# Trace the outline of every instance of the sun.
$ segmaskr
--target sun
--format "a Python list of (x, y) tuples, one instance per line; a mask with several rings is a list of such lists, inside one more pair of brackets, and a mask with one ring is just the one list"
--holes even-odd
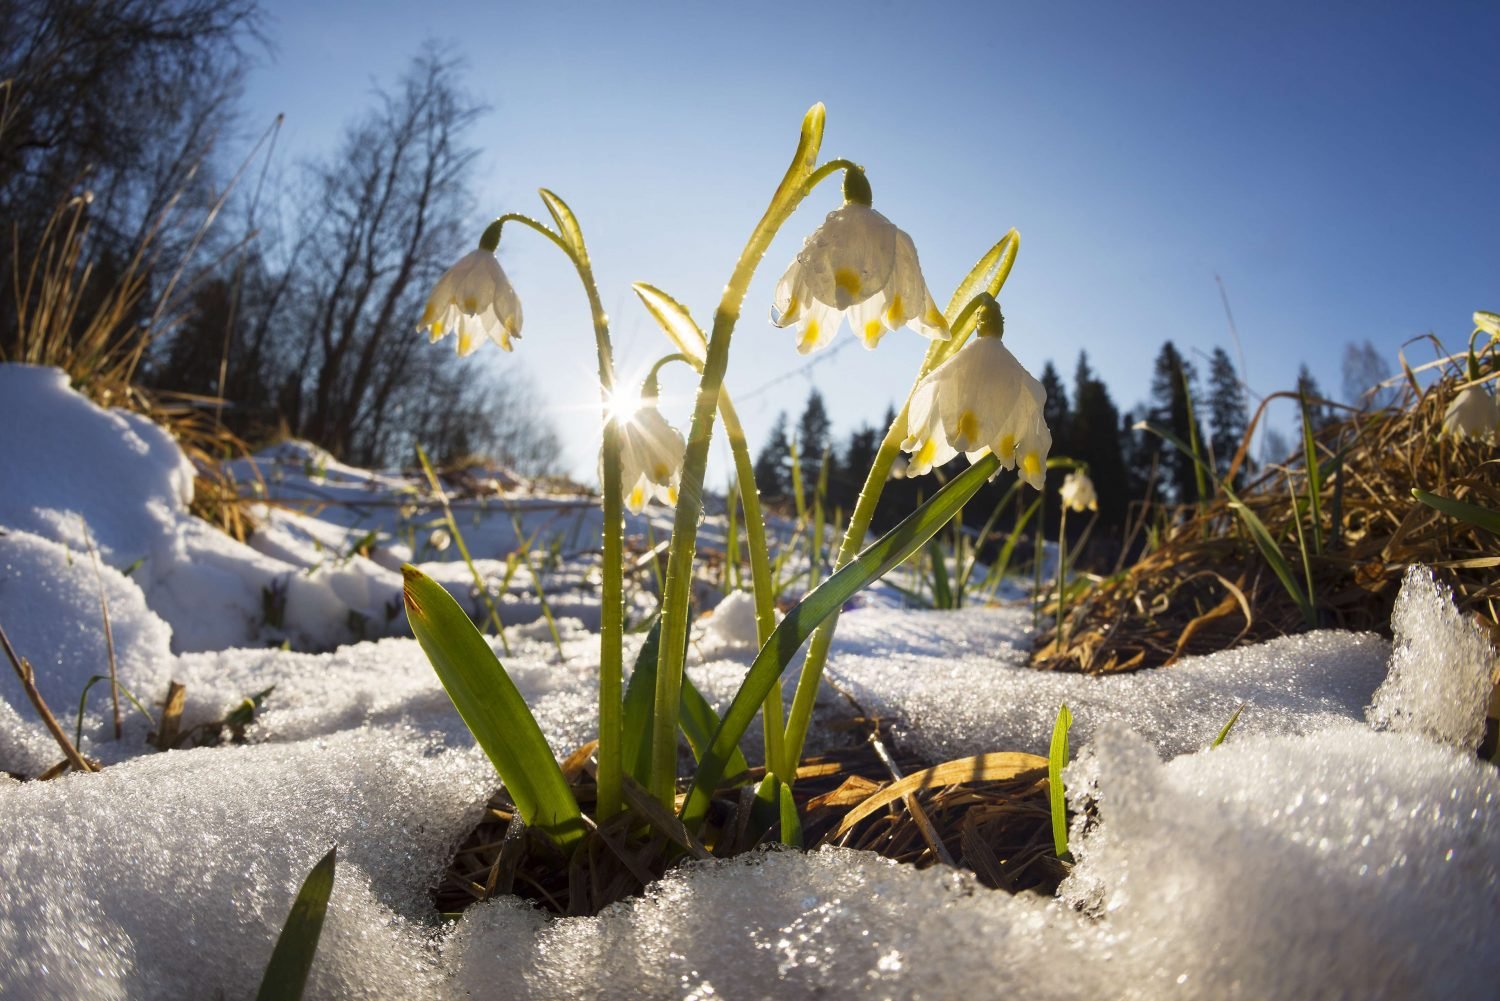
[(638, 391), (622, 386), (615, 389), (610, 395), (606, 408), (608, 417), (617, 424), (625, 424), (631, 422), (644, 405), (643, 401)]

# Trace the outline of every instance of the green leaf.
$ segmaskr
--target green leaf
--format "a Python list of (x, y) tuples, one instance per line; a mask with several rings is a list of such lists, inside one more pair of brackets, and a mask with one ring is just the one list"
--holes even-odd
[(635, 282), (632, 287), (649, 312), (680, 351), (697, 361), (700, 366), (705, 362), (707, 353), (707, 340), (702, 330), (691, 317), (687, 309), (676, 300), (655, 287), (643, 282)]
[(1073, 721), (1068, 707), (1064, 703), (1060, 708), (1052, 735), (1048, 761), (1050, 809), (1055, 852), (1059, 858), (1066, 857), (1068, 850), (1066, 803), (1062, 772), (1069, 759), (1068, 733)]
[(985, 456), (938, 491), (934, 496), (852, 561), (803, 597), (774, 630), (754, 660), (700, 763), (682, 810), (683, 821), (692, 831), (701, 820), (713, 791), (725, 774), (728, 761), (761, 704), (816, 627), (839, 609), (849, 598), (915, 553), (954, 516), (999, 468), (999, 461), (993, 454)]
[(459, 713), (493, 764), (526, 823), (552, 836), (566, 852), (576, 845), (585, 832), (580, 809), (542, 732), (520, 694), (485, 639), (446, 590), (411, 565), (403, 565), (404, 599), (410, 625)]
[[(626, 773), (644, 785), (643, 778), (649, 771), (651, 726), (650, 717), (654, 701), (655, 681), (660, 639), (660, 620), (658, 616), (639, 653), (624, 698), (624, 760)], [(719, 718), (709, 702), (685, 674), (680, 704), (679, 725), (696, 757), (701, 757), (719, 724)], [(730, 759), (727, 774), (734, 775), (749, 771), (749, 764), (737, 747)]]
[(972, 310), (967, 309), (978, 293), (985, 292), (996, 297), (1005, 283), (1012, 268), (1019, 249), (1020, 236), (1018, 230), (1012, 229), (980, 258), (957, 287), (945, 311), (945, 319), (957, 337), (960, 315), (967, 311), (972, 318)]
[(803, 834), (800, 819), (793, 796), (791, 787), (783, 781), (778, 780), (781, 838), (782, 843), (799, 848), (803, 847)]
[(549, 212), (558, 226), (560, 235), (580, 259), (587, 260), (586, 247), (580, 227), (570, 208), (557, 195), (546, 189), (539, 189), (539, 193)]
[(1221, 745), (1228, 736), (1235, 725), (1247, 703), (1243, 702), (1240, 704), (1212, 742), (1210, 747), (1217, 747)]
[(932, 565), (934, 605), (940, 609), (950, 610), (955, 608), (954, 593), (951, 587), (947, 570), (944, 547), (940, 536), (934, 536), (927, 546)]
[(1435, 494), (1419, 489), (1412, 489), (1412, 495), (1416, 500), (1446, 515), (1500, 536), (1500, 512)]
[(1302, 436), (1305, 469), (1307, 477), (1307, 497), (1312, 533), (1314, 554), (1321, 554), (1323, 549), (1321, 499), (1322, 480), (1320, 473), (1320, 465), (1306, 392), (1300, 392), (1299, 397), (1302, 421)]
[(319, 941), (335, 876), (336, 846), (316, 864), (304, 880), (276, 942), (257, 994), (257, 1001), (298, 1001), (302, 996)]

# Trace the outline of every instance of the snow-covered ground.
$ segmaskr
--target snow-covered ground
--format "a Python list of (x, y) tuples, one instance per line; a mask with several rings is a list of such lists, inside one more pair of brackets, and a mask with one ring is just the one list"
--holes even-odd
[[(399, 615), (399, 562), (414, 558), (478, 612), (467, 567), (429, 542), (438, 512), (404, 476), (345, 468), (305, 445), (287, 443), (236, 475), (268, 502), (250, 546), (233, 542), (187, 514), (193, 472), (165, 434), (138, 417), (93, 407), (52, 370), (0, 365), (0, 624), (36, 668), (38, 689), (71, 732), (83, 687), (109, 664), (99, 599), (106, 599), (120, 682), (156, 713), (171, 680), (186, 685), (185, 726), (217, 719), (249, 696), (271, 689), (244, 745), (153, 752), (145, 718), (127, 706), (124, 739), (113, 741), (105, 685), (89, 691), (81, 747), (107, 767), (46, 782), (0, 780), (0, 996), (8, 998), (250, 998), (301, 879), (332, 843), (339, 846), (338, 878), (307, 996), (321, 998), (537, 998), (982, 997), (1053, 998), (1489, 997), (1500, 982), (1500, 775), (1475, 756), (1495, 653), (1422, 571), (1412, 571), (1397, 607), (1394, 646), (1375, 636), (1322, 631), (1118, 678), (1039, 674), (1024, 667), (1030, 612), (993, 608), (933, 613), (871, 604), (843, 616), (828, 675), (867, 710), (897, 719), (900, 738), (932, 760), (1003, 749), (1044, 753), (1059, 703), (1075, 714), (1069, 797), (1098, 821), (1073, 833), (1078, 866), (1055, 899), (991, 892), (952, 869), (912, 870), (857, 851), (773, 852), (679, 868), (647, 895), (591, 918), (549, 919), (512, 897), (473, 907), (455, 924), (441, 923), (428, 894), (496, 783)], [(597, 655), (591, 582), (599, 515), (580, 498), (503, 495), (484, 482), (454, 513), (483, 574), (509, 586), (499, 607), (511, 650), (503, 659), (560, 754), (591, 737)], [(0, 665), (0, 770), (33, 777), (61, 758), (8, 665)], [(728, 701), (753, 653), (728, 609), (699, 628), (690, 670), (711, 701)], [(512, 557), (525, 536), (559, 630), (560, 651), (544, 621), (530, 569)], [(630, 530), (664, 540), (669, 524), (659, 512)], [(1224, 746), (1206, 747), (1241, 702), (1247, 706)]]

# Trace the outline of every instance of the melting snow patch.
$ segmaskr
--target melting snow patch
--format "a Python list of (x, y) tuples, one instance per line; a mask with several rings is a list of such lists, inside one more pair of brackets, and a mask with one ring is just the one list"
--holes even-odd
[(1395, 640), (1389, 676), (1376, 692), (1369, 713), (1370, 722), (1377, 727), (1416, 734), (1472, 752), (1483, 738), (1486, 707), (1496, 653), (1477, 623), (1457, 613), (1448, 588), (1434, 581), (1431, 571), (1423, 566), (1408, 569), (1391, 618)]

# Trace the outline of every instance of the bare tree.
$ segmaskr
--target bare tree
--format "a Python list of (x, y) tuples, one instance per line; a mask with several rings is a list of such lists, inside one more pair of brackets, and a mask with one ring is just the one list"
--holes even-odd
[(288, 418), (297, 432), (356, 462), (372, 462), (389, 449), (394, 400), (399, 392), (428, 391), (427, 382), (440, 361), (412, 332), (415, 319), (444, 262), (462, 243), (460, 224), (469, 213), (468, 177), (476, 152), (461, 136), (483, 110), (459, 91), (452, 67), (428, 55), (415, 60), (395, 90), (378, 94), (379, 107), (348, 131), (337, 157), (311, 168), (313, 212), (298, 298), (303, 307), (297, 323), (304, 333), (297, 371), (283, 396)]
[(1346, 342), (1342, 366), (1342, 381), (1345, 402), (1355, 406), (1378, 410), (1393, 406), (1399, 394), (1398, 386), (1382, 386), (1392, 375), (1391, 367), (1368, 339), (1361, 344)]

